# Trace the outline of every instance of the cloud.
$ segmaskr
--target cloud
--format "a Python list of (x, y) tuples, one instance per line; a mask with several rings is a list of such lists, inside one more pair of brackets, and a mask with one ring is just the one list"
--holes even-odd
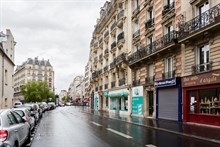
[(17, 43), (15, 50), (15, 64), (20, 65), (29, 58), (39, 57), (39, 59), (45, 58), (45, 60), (49, 59), (55, 71), (55, 82), (56, 92), (60, 92), (60, 90), (65, 89), (67, 90), (74, 77), (78, 75), (84, 75), (85, 66), (89, 58), (90, 42), (96, 21), (99, 16), (99, 12), (105, 1), (105, 0), (56, 0), (2, 0), (1, 7), (0, 25), (1, 31), (5, 30), (6, 28), (11, 30)]

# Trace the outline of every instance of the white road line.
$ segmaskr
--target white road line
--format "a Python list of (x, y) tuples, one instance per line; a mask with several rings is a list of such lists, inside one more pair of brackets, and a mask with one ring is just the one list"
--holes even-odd
[(112, 128), (107, 128), (107, 130), (119, 135), (129, 139), (130, 138), (134, 138), (130, 136), (115, 130), (111, 129)]
[(103, 126), (95, 122), (92, 121), (90, 122), (97, 126)]

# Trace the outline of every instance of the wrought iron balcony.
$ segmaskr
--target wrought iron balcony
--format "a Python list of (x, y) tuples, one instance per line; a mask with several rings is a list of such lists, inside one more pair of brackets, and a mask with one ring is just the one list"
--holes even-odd
[(132, 85), (133, 86), (139, 86), (140, 84), (140, 80), (133, 80)]
[(116, 64), (120, 63), (121, 62), (125, 62), (126, 61), (126, 57), (125, 53), (121, 53), (120, 55), (116, 57)]
[(99, 87), (99, 90), (102, 90), (103, 86), (101, 84)]
[(118, 42), (123, 39), (124, 39), (124, 32), (121, 32), (117, 37), (117, 42)]
[(111, 82), (111, 88), (114, 88), (116, 85), (116, 81), (112, 81), (114, 82)]
[(163, 15), (167, 14), (170, 10), (174, 8), (175, 3), (173, 2), (170, 4), (165, 5), (163, 9), (162, 14)]
[(118, 13), (117, 17), (117, 21), (118, 20), (124, 16), (124, 10), (122, 10)]
[(109, 67), (108, 65), (104, 67), (104, 72), (108, 71)]
[(128, 62), (129, 64), (133, 64), (133, 63), (146, 57), (147, 56), (149, 56), (154, 53), (159, 51), (170, 44), (172, 44), (173, 42), (173, 44), (177, 43), (178, 37), (178, 32), (174, 31), (171, 32), (165, 35), (159, 39), (153, 42), (153, 43), (146, 46), (138, 50), (128, 57)]
[(175, 76), (175, 70), (167, 72), (166, 72), (162, 74), (162, 78), (163, 80), (171, 78), (174, 78)]
[(114, 30), (114, 29), (116, 26), (117, 25), (115, 21), (111, 26), (111, 31)]
[(109, 31), (106, 31), (104, 35), (104, 39), (105, 38), (109, 35)]
[(98, 73), (96, 74), (101, 75), (103, 71), (101, 70), (103, 69), (101, 69), (96, 72)]
[(153, 85), (154, 83), (155, 77), (154, 76), (150, 76), (146, 78), (145, 79), (145, 84), (148, 85)]
[(206, 11), (200, 15), (187, 22), (182, 21), (181, 23), (180, 21), (179, 31), (180, 29), (180, 38), (182, 38), (186, 36), (207, 26), (212, 24), (212, 25), (220, 21), (220, 4), (219, 4), (215, 6)]
[(105, 84), (105, 89), (108, 89), (108, 84), (109, 83)]
[(104, 53), (106, 54), (110, 53), (109, 52), (108, 48), (104, 50)]
[(111, 45), (111, 49), (112, 49), (116, 47), (116, 41), (114, 41)]
[(198, 73), (212, 70), (212, 62), (210, 62), (203, 64), (199, 64), (192, 66), (192, 74), (194, 74)]
[(145, 27), (148, 28), (152, 27), (154, 22), (154, 18), (149, 19), (145, 24)]
[(121, 78), (123, 79), (119, 79), (119, 86), (125, 85), (125, 78)]
[(138, 30), (133, 34), (133, 38), (135, 38), (139, 36), (140, 36), (140, 30)]

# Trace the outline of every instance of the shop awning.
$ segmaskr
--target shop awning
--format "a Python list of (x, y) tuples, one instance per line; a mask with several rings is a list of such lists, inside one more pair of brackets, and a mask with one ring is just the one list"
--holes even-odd
[(109, 92), (108, 97), (112, 98), (121, 97), (123, 98), (128, 96), (129, 95), (128, 91), (119, 91), (121, 92), (110, 93)]

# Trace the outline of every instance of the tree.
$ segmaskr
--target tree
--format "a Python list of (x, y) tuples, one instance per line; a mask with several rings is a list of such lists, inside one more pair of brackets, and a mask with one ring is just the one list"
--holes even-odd
[(26, 102), (40, 102), (44, 100), (47, 100), (48, 98), (49, 95), (50, 97), (50, 92), (47, 82), (39, 81), (31, 81), (22, 86), (21, 91), (21, 92), (23, 95)]

